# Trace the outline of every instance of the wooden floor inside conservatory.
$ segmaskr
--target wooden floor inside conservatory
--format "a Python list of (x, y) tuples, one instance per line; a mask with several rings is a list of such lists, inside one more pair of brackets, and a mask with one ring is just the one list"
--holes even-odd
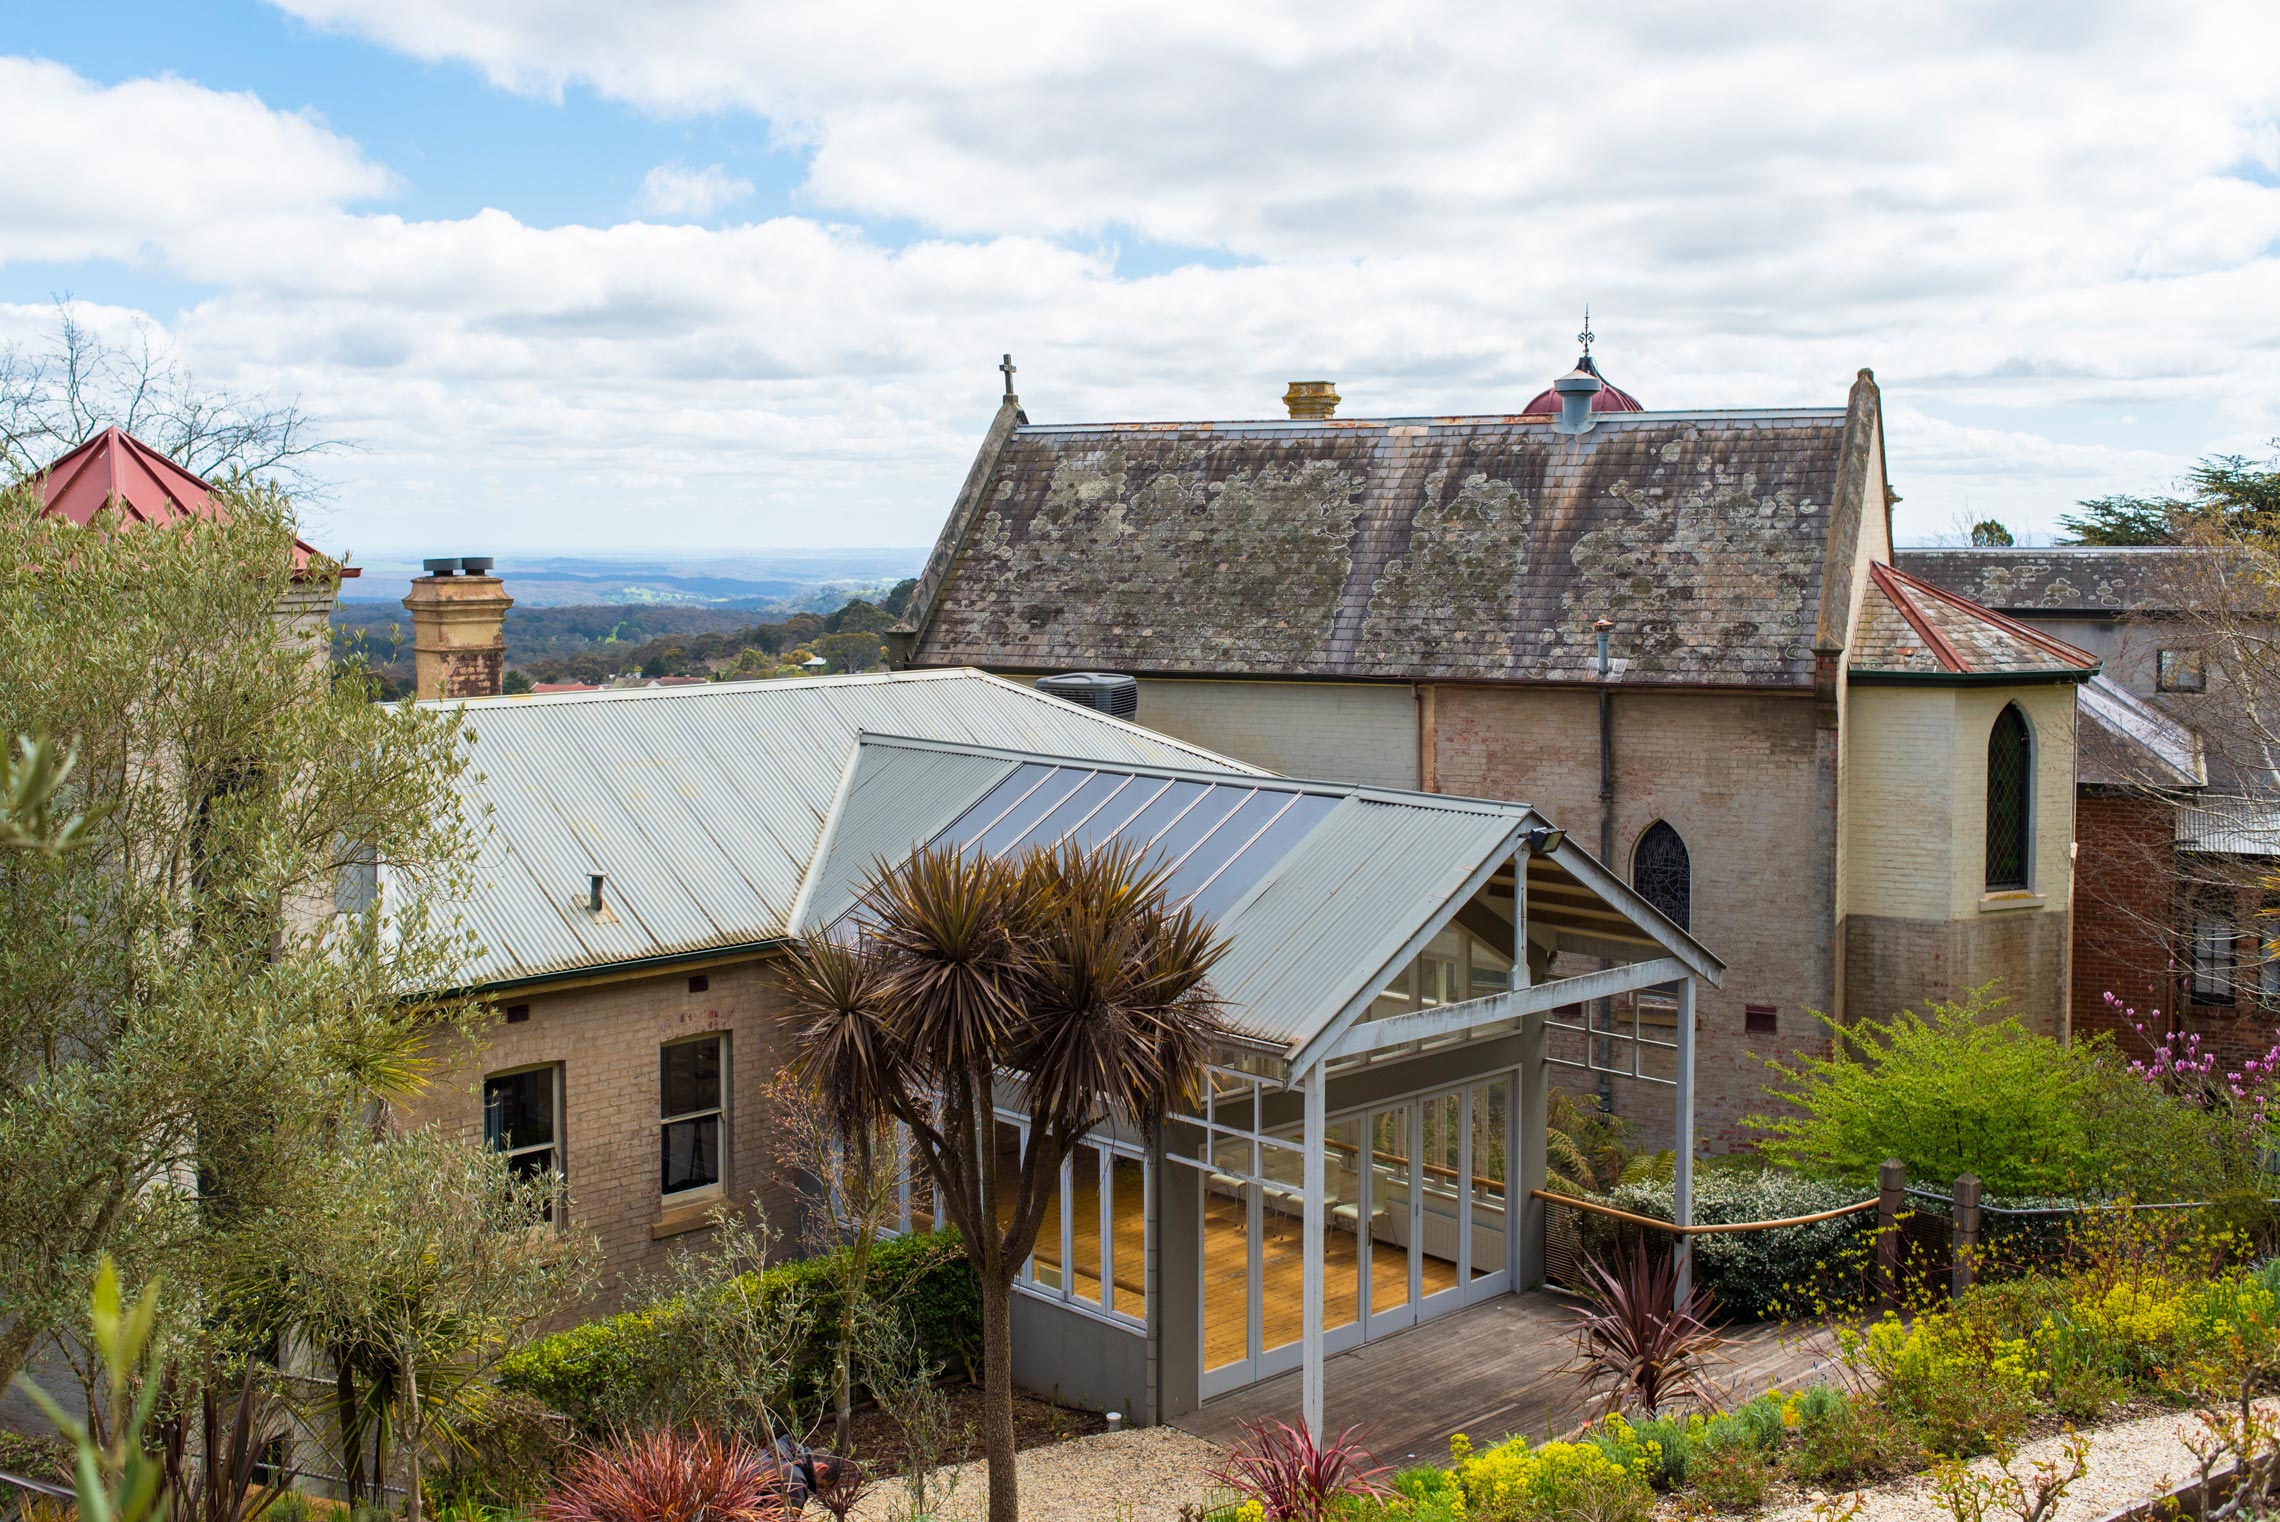
[[(1333, 1432), (1352, 1423), (1380, 1463), (1444, 1462), (1450, 1436), (1463, 1431), (1478, 1447), (1519, 1432), (1537, 1439), (1572, 1429), (1588, 1413), (1564, 1367), (1571, 1353), (1572, 1300), (1546, 1291), (1498, 1297), (1328, 1358), (1324, 1365), (1325, 1423)], [(1775, 1326), (1751, 1326), (1730, 1333), (1716, 1381), (1741, 1401), (1774, 1385), (1787, 1389), (1834, 1378), (1824, 1337), (1804, 1340)], [(1244, 1420), (1300, 1420), (1300, 1375), (1293, 1371), (1214, 1399), (1171, 1425), (1230, 1448), (1242, 1441)]]

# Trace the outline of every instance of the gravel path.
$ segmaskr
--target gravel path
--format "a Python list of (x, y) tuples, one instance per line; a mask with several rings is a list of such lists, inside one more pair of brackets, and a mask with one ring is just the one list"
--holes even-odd
[[(1093, 1435), (1018, 1453), (1023, 1522), (1177, 1522), (1180, 1505), (1203, 1499), (1207, 1472), (1225, 1457), (1219, 1446), (1168, 1427)], [(986, 1464), (978, 1461), (956, 1467), (958, 1484), (947, 1505), (938, 1507), (933, 1515), (945, 1522), (969, 1522), (985, 1515), (987, 1492)], [(907, 1499), (900, 1481), (885, 1481), (849, 1514), (858, 1522), (897, 1522), (908, 1515)]]
[[(2124, 1507), (2148, 1501), (2198, 1477), (2199, 1467), (2181, 1439), (2202, 1429), (2190, 1412), (2174, 1412), (2089, 1430), (2091, 1442), (2085, 1475), (2071, 1487), (2051, 1514), (2050, 1522), (2092, 1522)], [(1921, 1475), (1869, 1490), (1859, 1522), (1951, 1522), (1950, 1514), (1933, 1492), (1928, 1478)], [(2063, 1439), (2055, 1437), (2021, 1445), (2012, 1472), (2026, 1479), (2038, 1459), (2060, 1459)], [(1806, 1522), (1812, 1511), (1811, 1500), (1770, 1510), (1761, 1514), (1764, 1522)], [(1990, 1475), (1996, 1472), (1992, 1459), (1975, 1460), (1972, 1467)]]

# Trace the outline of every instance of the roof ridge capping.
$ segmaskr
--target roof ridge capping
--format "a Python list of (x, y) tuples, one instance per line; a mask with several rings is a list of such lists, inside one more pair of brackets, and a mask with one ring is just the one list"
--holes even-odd
[[(1215, 419), (1211, 418), (1035, 423), (1024, 420), (1013, 431), (1024, 435), (1097, 432), (1168, 432), (1181, 430), (1321, 432), (1325, 433), (1394, 426), (1438, 426), (1521, 425), (1550, 428), (1554, 415), (1511, 412), (1509, 413), (1384, 415), (1372, 417)], [(1842, 421), (1848, 408), (1798, 405), (1776, 407), (1666, 409), (1594, 413), (1593, 432), (1609, 427), (1634, 428), (1650, 424), (1693, 419), (1727, 421), (1808, 419), (1818, 421)]]
[(1912, 592), (1925, 594), (2026, 642), (2069, 665), (2094, 671), (2102, 664), (2094, 653), (2054, 637), (2032, 626), (1884, 562), (1871, 561), (1870, 574), (1894, 601), (1902, 614), (1942, 655), (1943, 664), (1955, 660), (1948, 669), (1959, 674), (1969, 671), (1945, 640), (1919, 621), (1920, 614), (1892, 586), (1895, 581)]
[(1509, 816), (1540, 815), (1530, 804), (1467, 795), (1400, 789), (1333, 779), (1291, 777), (1238, 762), (1227, 768), (1174, 766), (1158, 762), (1111, 760), (1061, 755), (1041, 751), (862, 730), (857, 736), (858, 747), (867, 745), (965, 755), (1179, 779), (1248, 780), (1262, 786), (1396, 804), (1440, 808), (1453, 812)]

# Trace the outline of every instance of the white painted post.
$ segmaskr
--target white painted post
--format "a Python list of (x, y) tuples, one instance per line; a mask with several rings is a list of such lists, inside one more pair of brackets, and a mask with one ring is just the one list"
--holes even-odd
[(1325, 1174), (1326, 1122), (1326, 1061), (1317, 1061), (1304, 1076), (1303, 1266), (1302, 1353), (1303, 1420), (1308, 1432), (1319, 1443), (1325, 1436), (1323, 1421), (1324, 1378), (1323, 1363), (1323, 1335), (1325, 1284), (1326, 1179)]
[[(1547, 1170), (1546, 1142), (1549, 1080), (1547, 1013), (1539, 1012), (1521, 1017), (1519, 1092), (1513, 1120), (1518, 1142), (1506, 1154), (1518, 1165), (1509, 1169), (1508, 1227), (1512, 1244), (1512, 1287), (1533, 1290), (1544, 1283), (1548, 1208), (1533, 1192), (1544, 1187)], [(1534, 980), (1529, 958), (1527, 873), (1532, 853), (1525, 846), (1514, 858), (1515, 883), (1512, 987), (1528, 987)]]
[[(1694, 1106), (1696, 982), (1691, 975), (1681, 981), (1677, 1008), (1676, 1075), (1674, 1130), (1674, 1222), (1682, 1227), (1691, 1225), (1694, 1154)], [(1674, 1249), (1677, 1262), (1676, 1299), (1681, 1306), (1690, 1298), (1692, 1287), (1691, 1235), (1678, 1235)]]

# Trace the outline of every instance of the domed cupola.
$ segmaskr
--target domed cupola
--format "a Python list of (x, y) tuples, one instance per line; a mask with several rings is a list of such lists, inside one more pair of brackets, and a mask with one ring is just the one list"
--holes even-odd
[(1643, 412), (1645, 408), (1635, 397), (1607, 382), (1598, 370), (1589, 350), (1594, 336), (1590, 328), (1587, 309), (1584, 329), (1578, 336), (1583, 348), (1574, 370), (1530, 401), (1520, 414), (1556, 416), (1562, 412), (1561, 390), (1582, 391), (1590, 389), (1583, 381), (1595, 382), (1588, 409), (1591, 413)]

